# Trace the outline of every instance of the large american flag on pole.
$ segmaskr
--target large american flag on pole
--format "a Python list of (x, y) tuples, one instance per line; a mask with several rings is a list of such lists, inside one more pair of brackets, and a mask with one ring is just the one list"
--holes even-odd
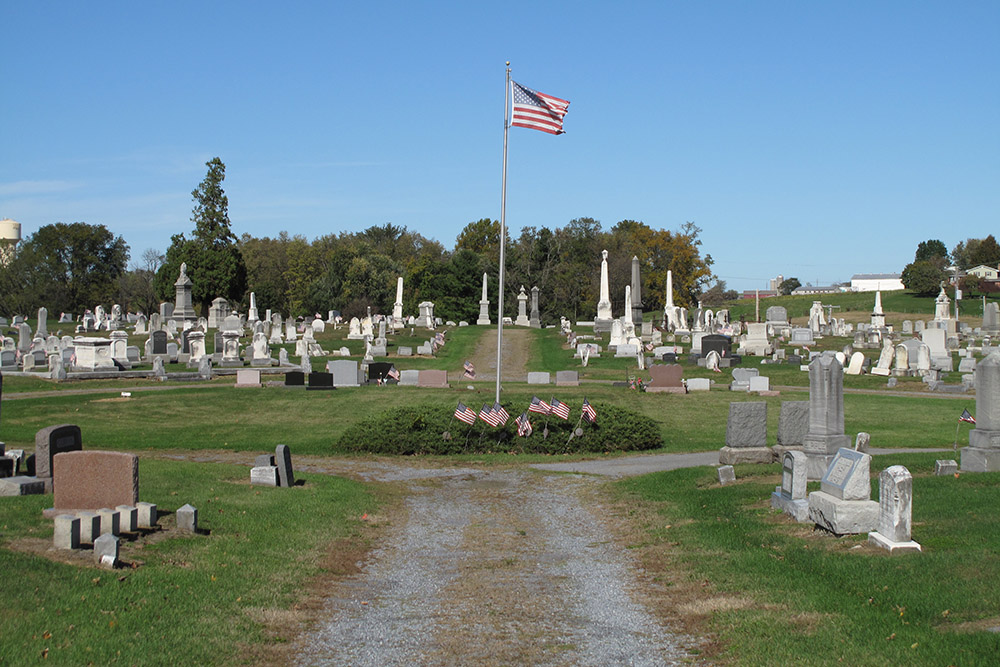
[(558, 98), (538, 92), (511, 81), (513, 94), (513, 111), (510, 125), (520, 127), (539, 130), (551, 134), (563, 134), (563, 119), (568, 109), (569, 101)]

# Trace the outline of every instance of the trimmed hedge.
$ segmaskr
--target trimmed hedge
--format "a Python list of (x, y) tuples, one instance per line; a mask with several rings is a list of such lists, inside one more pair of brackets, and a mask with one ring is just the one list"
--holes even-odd
[[(387, 455), (446, 455), (468, 453), (552, 453), (635, 451), (654, 449), (663, 446), (659, 427), (652, 419), (623, 408), (601, 403), (593, 403), (598, 415), (597, 424), (580, 423), (583, 434), (570, 439), (570, 434), (576, 427), (576, 419), (564, 421), (556, 417), (529, 413), (534, 431), (529, 437), (518, 437), (511, 405), (504, 406), (512, 415), (506, 426), (493, 428), (478, 419), (471, 427), (453, 417), (453, 410), (429, 405), (391, 409), (348, 428), (333, 446), (335, 452), (369, 453)], [(548, 436), (542, 437), (547, 424)]]

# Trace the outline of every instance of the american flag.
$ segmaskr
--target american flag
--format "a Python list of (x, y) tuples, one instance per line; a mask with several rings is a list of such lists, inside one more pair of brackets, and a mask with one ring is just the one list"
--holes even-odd
[(399, 382), (400, 378), (400, 373), (394, 366), (389, 369), (386, 376)]
[(596, 410), (592, 406), (586, 398), (583, 403), (582, 411), (583, 415), (583, 419), (591, 423), (596, 423), (596, 419), (597, 415)]
[(467, 360), (464, 364), (464, 376), (469, 379), (475, 379), (476, 375), (474, 366), (471, 362)]
[(564, 420), (568, 420), (570, 414), (570, 410), (568, 405), (554, 398), (550, 402), (550, 407), (551, 413)]
[(645, 350), (648, 351), (652, 351), (654, 348), (654, 346), (652, 342), (645, 344)]
[(439, 345), (443, 345), (445, 342), (444, 337), (444, 333), (440, 332), (435, 335), (435, 340)]
[(521, 127), (538, 130), (552, 134), (563, 134), (563, 119), (568, 109), (569, 101), (558, 98), (535, 91), (512, 81), (513, 99), (513, 110), (511, 126)]
[(464, 422), (471, 425), (475, 422), (477, 416), (475, 411), (459, 402), (454, 415), (455, 417)]
[(499, 403), (495, 403), (492, 409), (492, 413), (496, 416), (498, 420), (498, 424), (505, 424), (509, 419), (509, 414)]
[(518, 436), (525, 437), (530, 436), (533, 430), (528, 417), (528, 413), (525, 412), (517, 418), (515, 420)]
[(970, 423), (975, 424), (976, 422), (975, 418), (971, 414), (966, 408), (958, 420), (961, 421)]
[(495, 428), (499, 423), (499, 416), (494, 414), (491, 406), (484, 404), (478, 416), (481, 419)]
[(548, 415), (550, 412), (550, 406), (536, 396), (532, 398), (528, 411)]

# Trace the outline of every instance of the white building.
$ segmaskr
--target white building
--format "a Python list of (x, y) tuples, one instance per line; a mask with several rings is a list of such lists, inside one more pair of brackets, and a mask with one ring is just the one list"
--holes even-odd
[(978, 265), (978, 266), (968, 269), (967, 274), (970, 275), (974, 275), (982, 279), (993, 281), (1000, 279), (1000, 269), (986, 265)]
[(850, 288), (852, 292), (864, 292), (901, 290), (906, 289), (902, 282), (900, 273), (879, 273), (877, 274), (855, 274), (851, 279), (851, 286)]

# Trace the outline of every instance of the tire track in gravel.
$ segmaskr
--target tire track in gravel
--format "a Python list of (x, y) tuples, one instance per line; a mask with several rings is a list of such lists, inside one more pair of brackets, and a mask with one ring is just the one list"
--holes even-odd
[(624, 548), (618, 546), (581, 496), (600, 482), (593, 478), (575, 475), (549, 475), (523, 470), (493, 470), (433, 481), (412, 482), (405, 504), (405, 517), (390, 527), (382, 545), (374, 550), (359, 575), (335, 585), (316, 631), (299, 639), (299, 664), (400, 665), (657, 665), (681, 663), (685, 656), (682, 637), (675, 635), (642, 605), (638, 568)]

